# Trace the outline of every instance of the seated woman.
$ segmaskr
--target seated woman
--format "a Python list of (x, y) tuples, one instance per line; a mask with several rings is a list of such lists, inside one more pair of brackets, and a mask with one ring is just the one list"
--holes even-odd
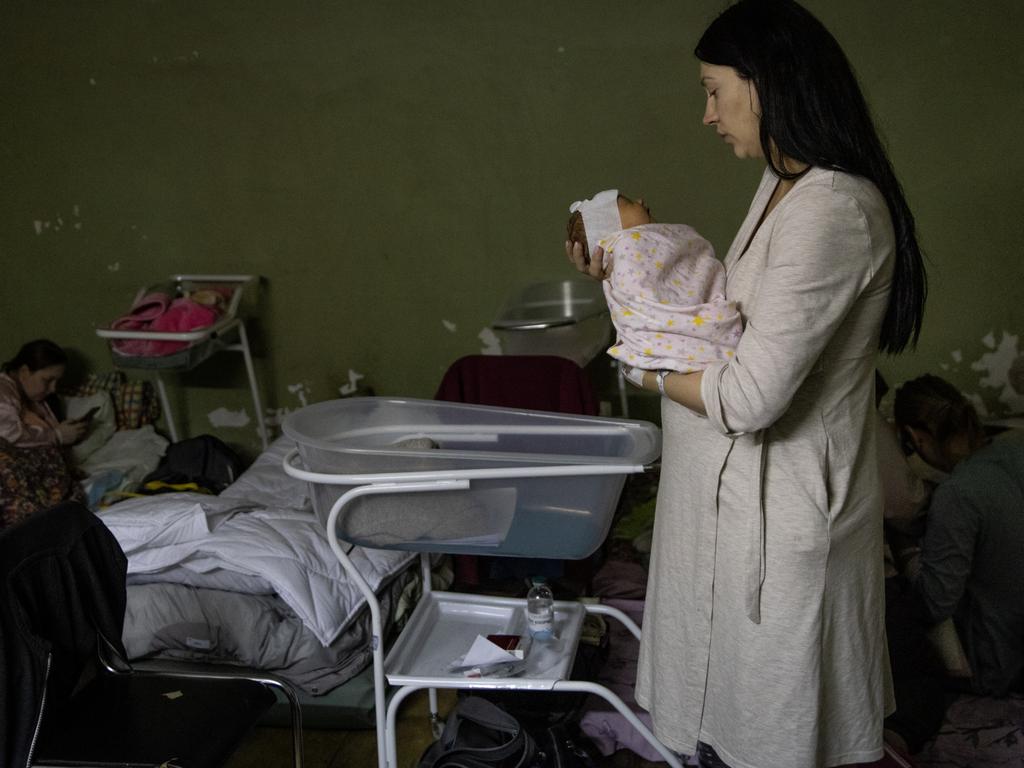
[(893, 416), (908, 450), (915, 452), (929, 465), (949, 475), (934, 489), (925, 520), (925, 532), (920, 541), (920, 551), (905, 562), (904, 569), (925, 619), (935, 623), (952, 616), (972, 670), (971, 687), (978, 694), (1003, 695), (1024, 685), (1024, 558), (1024, 435), (1010, 435), (988, 440), (972, 405), (952, 384), (928, 374), (906, 383), (896, 393)]
[(66, 353), (52, 341), (41, 339), (24, 344), (14, 358), (3, 364), (0, 374), (0, 529), (19, 521), (39, 510), (69, 499), (84, 500), (83, 495), (63, 450), (83, 437), (89, 425), (85, 420), (59, 421), (46, 401), (52, 395), (65, 371), (67, 360)]

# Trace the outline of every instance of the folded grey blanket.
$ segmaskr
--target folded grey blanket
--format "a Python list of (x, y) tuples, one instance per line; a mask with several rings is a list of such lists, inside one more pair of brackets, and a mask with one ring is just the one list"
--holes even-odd
[[(151, 658), (235, 665), (279, 674), (309, 695), (319, 696), (348, 681), (371, 662), (369, 612), (365, 607), (331, 645), (324, 647), (310, 629), (275, 595), (256, 595), (170, 583), (128, 584), (123, 640), (130, 660)], [(416, 569), (408, 569), (393, 579), (379, 594), (384, 627), (390, 627), (397, 603), (404, 589), (417, 578)]]

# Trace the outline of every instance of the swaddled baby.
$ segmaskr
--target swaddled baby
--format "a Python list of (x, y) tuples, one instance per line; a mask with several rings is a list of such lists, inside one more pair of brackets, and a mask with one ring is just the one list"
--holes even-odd
[(725, 300), (725, 273), (710, 244), (688, 225), (654, 223), (642, 200), (633, 201), (612, 189), (596, 194), (592, 199), (576, 202), (570, 208), (569, 241), (581, 243), (589, 259), (589, 243), (602, 247), (608, 277), (602, 285), (618, 338), (608, 350), (608, 354), (635, 368), (650, 370), (662, 369), (686, 373), (704, 369), (709, 362), (730, 359), (742, 332), (741, 317), (734, 304)]

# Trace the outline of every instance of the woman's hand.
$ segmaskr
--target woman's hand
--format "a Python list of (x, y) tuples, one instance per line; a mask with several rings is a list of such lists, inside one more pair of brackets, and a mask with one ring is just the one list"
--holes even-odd
[(600, 246), (596, 246), (590, 255), (589, 259), (583, 254), (583, 244), (566, 240), (565, 245), (566, 256), (578, 271), (599, 280), (604, 280), (609, 276), (603, 262), (604, 251)]
[(706, 410), (701, 392), (701, 386), (703, 371), (697, 371), (689, 373), (679, 373), (672, 371), (665, 371), (662, 379), (663, 391), (659, 389), (657, 372), (624, 366), (623, 375), (631, 383), (643, 390), (654, 393), (658, 393), (702, 416), (706, 416)]
[(57, 428), (58, 434), (62, 445), (73, 445), (83, 438), (88, 430), (89, 422), (82, 420), (69, 420), (60, 423)]

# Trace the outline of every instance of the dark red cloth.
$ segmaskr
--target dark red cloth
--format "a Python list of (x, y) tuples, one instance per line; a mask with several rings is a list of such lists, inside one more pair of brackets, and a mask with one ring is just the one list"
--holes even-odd
[[(435, 395), (435, 400), (501, 407), (511, 407), (585, 415), (597, 415), (600, 407), (591, 382), (579, 365), (569, 359), (550, 355), (513, 355), (505, 356), (469, 355), (456, 360), (447, 370)], [(480, 584), (480, 558), (470, 555), (461, 555), (454, 558), (455, 575), (457, 583), (472, 585)]]
[(588, 415), (598, 415), (598, 401), (592, 385), (585, 373), (576, 363), (566, 358), (546, 355), (513, 355), (507, 356), (469, 355), (456, 360), (448, 369), (435, 395), (437, 400)]

